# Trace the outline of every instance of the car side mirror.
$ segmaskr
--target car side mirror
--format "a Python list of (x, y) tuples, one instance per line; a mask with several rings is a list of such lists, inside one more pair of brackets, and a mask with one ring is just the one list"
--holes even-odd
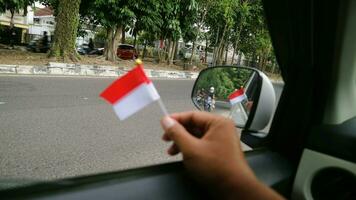
[(238, 127), (253, 131), (259, 131), (265, 128), (268, 124), (273, 114), (276, 100), (273, 85), (267, 76), (261, 71), (251, 68), (231, 66), (218, 66), (203, 69), (196, 80), (192, 91), (191, 98), (195, 106), (200, 110), (206, 111), (225, 116), (233, 120)]

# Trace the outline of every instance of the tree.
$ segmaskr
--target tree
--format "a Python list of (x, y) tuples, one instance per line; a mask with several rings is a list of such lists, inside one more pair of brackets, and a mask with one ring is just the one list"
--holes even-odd
[(179, 17), (182, 35), (183, 40), (186, 42), (193, 42), (191, 56), (189, 60), (190, 64), (191, 64), (195, 53), (196, 45), (197, 40), (200, 32), (207, 12), (202, 5), (203, 5), (201, 0), (197, 1), (198, 0), (185, 0), (187, 1), (182, 1), (180, 11), (180, 15)]
[(24, 11), (24, 16), (27, 16), (28, 11), (27, 8), (29, 6), (33, 4), (34, 4), (35, 0), (23, 0), (24, 4), (24, 9), (23, 7)]
[(213, 45), (214, 43), (213, 65), (220, 64), (222, 63), (222, 57), (224, 50), (228, 45), (228, 37), (227, 33), (231, 28), (233, 24), (233, 18), (234, 12), (233, 12), (238, 4), (238, 0), (222, 0), (218, 1), (214, 1), (211, 6), (208, 13), (207, 22), (209, 29), (212, 33), (212, 40), (214, 40)]
[(239, 68), (213, 68), (208, 70), (201, 74), (196, 84), (195, 90), (203, 90), (208, 91), (210, 87), (215, 87), (215, 95), (218, 100), (226, 101), (231, 93), (240, 87), (244, 87), (250, 78), (254, 70)]
[(56, 57), (58, 59), (62, 59), (64, 60), (69, 59), (74, 61), (78, 59), (77, 53), (75, 47), (75, 43), (77, 35), (77, 30), (79, 19), (79, 7), (82, 0), (60, 0), (57, 8), (56, 25), (54, 35), (54, 41), (50, 52), (50, 56)]
[(168, 44), (166, 48), (165, 55), (164, 57), (162, 54), (164, 52), (160, 51), (158, 53), (158, 59), (159, 61), (164, 60), (168, 60), (167, 64), (172, 64), (173, 62), (174, 52), (175, 46), (177, 42), (181, 36), (181, 28), (179, 19), (180, 3), (182, 3), (178, 0), (160, 0), (160, 15), (163, 20), (164, 18), (163, 22), (160, 27), (161, 32), (158, 38), (162, 41), (166, 41), (164, 40), (168, 39)]
[(95, 2), (91, 13), (98, 22), (103, 26), (104, 26), (107, 31), (107, 39), (105, 45), (105, 52), (104, 52), (106, 60), (115, 61), (117, 56), (116, 55), (116, 51), (120, 40), (122, 35), (123, 29), (125, 29), (127, 24), (130, 24), (133, 20), (134, 14), (131, 10), (129, 5), (127, 1), (123, 0), (111, 1), (113, 0), (95, 0)]
[(235, 54), (237, 51), (238, 46), (240, 41), (241, 35), (242, 30), (246, 28), (247, 24), (247, 22), (251, 16), (251, 3), (248, 1), (243, 1), (236, 7), (239, 8), (235, 11), (234, 24), (234, 28), (232, 34), (232, 42), (234, 46), (233, 49), (233, 53), (232, 57), (231, 64), (234, 64), (234, 60)]
[[(160, 31), (160, 29), (159, 29), (161, 25), (163, 20), (160, 15), (159, 11), (160, 7), (160, 2), (157, 0), (137, 0), (130, 4), (130, 8), (134, 14), (134, 21), (131, 28), (132, 28), (132, 33), (134, 37), (134, 45), (136, 48), (137, 42), (137, 35), (144, 31), (147, 33), (152, 33), (151, 34), (151, 36), (154, 35)], [(147, 34), (145, 35), (148, 36)]]
[(14, 16), (15, 12), (19, 12), (19, 10), (25, 8), (25, 3), (27, 8), (26, 0), (0, 0), (0, 13), (5, 12), (7, 11), (5, 10), (9, 10), (11, 14), (10, 21), (10, 28), (12, 29), (14, 26)]

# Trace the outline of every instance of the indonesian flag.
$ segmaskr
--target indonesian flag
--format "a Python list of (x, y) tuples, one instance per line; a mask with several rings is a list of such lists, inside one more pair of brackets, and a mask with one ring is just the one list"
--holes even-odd
[(127, 118), (142, 109), (146, 106), (155, 101), (161, 98), (160, 97), (152, 82), (146, 75), (142, 67), (142, 64), (137, 64), (139, 65), (120, 78), (115, 81), (99, 95), (113, 105), (113, 109), (121, 121)]
[(231, 105), (234, 105), (241, 102), (245, 99), (247, 99), (247, 97), (243, 88), (239, 88), (241, 89), (235, 91), (229, 95), (229, 98), (228, 96)]

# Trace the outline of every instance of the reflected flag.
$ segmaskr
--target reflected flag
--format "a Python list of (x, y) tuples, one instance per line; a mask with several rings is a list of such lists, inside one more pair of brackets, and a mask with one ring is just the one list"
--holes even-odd
[(235, 91), (228, 96), (228, 98), (230, 102), (231, 105), (234, 105), (243, 101), (243, 100), (247, 99), (247, 97), (245, 93), (244, 88), (241, 87), (240, 89)]

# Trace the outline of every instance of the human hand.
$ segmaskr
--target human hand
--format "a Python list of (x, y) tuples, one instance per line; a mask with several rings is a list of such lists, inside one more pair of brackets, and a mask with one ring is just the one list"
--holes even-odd
[[(169, 155), (175, 155), (182, 152), (184, 165), (197, 181), (215, 187), (222, 192), (228, 197), (234, 198), (239, 197), (253, 199), (253, 197), (262, 197), (266, 199), (264, 192), (258, 193), (258, 191), (272, 191), (259, 182), (248, 165), (244, 157), (240, 144), (239, 135), (236, 131), (234, 123), (230, 119), (204, 112), (185, 112), (173, 114), (169, 117), (165, 117), (160, 121), (165, 132), (162, 140), (174, 142), (168, 150)], [(256, 196), (256, 194), (260, 194), (263, 196)]]

